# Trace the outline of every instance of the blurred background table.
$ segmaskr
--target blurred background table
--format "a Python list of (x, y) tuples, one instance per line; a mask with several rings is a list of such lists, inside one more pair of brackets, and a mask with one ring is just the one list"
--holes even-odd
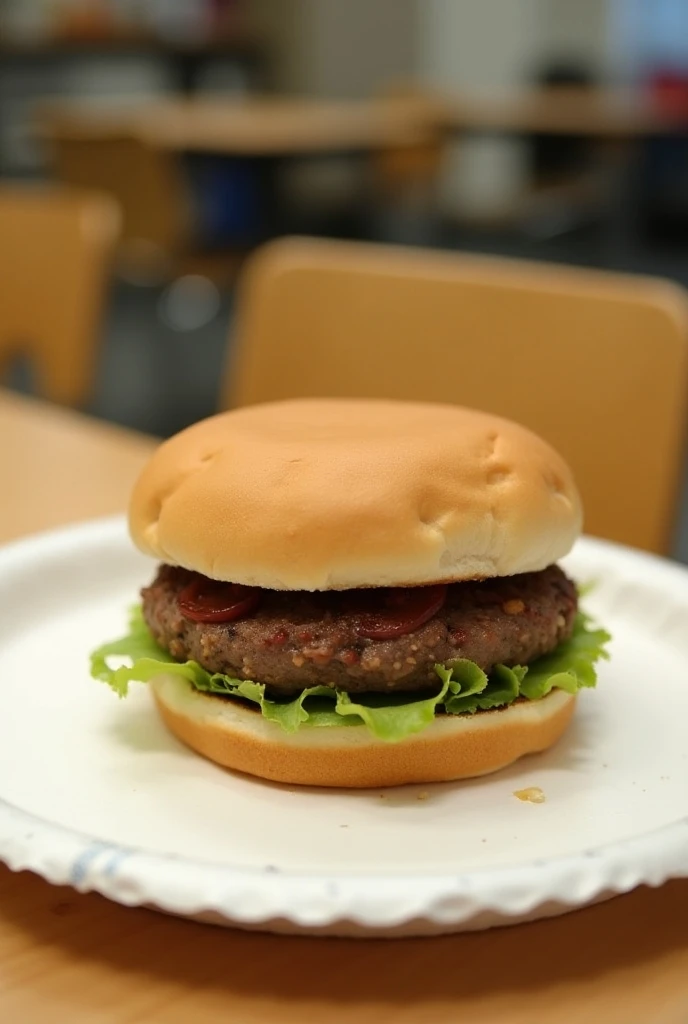
[[(685, 107), (673, 107), (629, 89), (549, 87), (490, 94), (410, 89), (408, 93), (363, 99), (334, 99), (281, 95), (160, 99), (127, 106), (62, 102), (47, 106), (37, 121), (37, 132), (48, 141), (58, 176), (67, 183), (115, 189), (135, 160), (130, 149), (135, 144), (169, 163), (180, 153), (195, 159), (197, 209), (224, 175), (224, 186), (213, 206), (216, 219), (234, 205), (254, 212), (255, 240), (282, 234), (287, 226), (279, 190), (286, 163), (324, 157), (330, 161), (355, 156), (368, 158), (360, 184), (367, 185), (369, 205), (392, 201), (397, 220), (424, 193), (423, 215), (433, 243), (443, 238), (435, 198), (449, 147), (492, 138), (530, 140), (535, 156), (533, 187), (521, 195), (510, 215), (531, 223), (531, 230), (558, 233), (562, 216), (584, 223), (592, 216), (602, 228), (602, 249), (612, 266), (637, 248), (637, 220), (643, 204), (642, 147), (669, 140), (679, 144), (688, 129)], [(579, 173), (557, 169), (561, 149)], [(182, 200), (167, 205), (179, 210)], [(164, 215), (172, 223), (174, 213)]]
[(437, 125), (441, 112), (439, 105), (422, 99), (321, 100), (305, 97), (250, 96), (235, 98), (174, 99), (143, 102), (134, 106), (105, 108), (72, 103), (51, 104), (41, 119), (49, 135), (52, 130), (85, 138), (128, 135), (168, 149), (240, 156), (263, 156), (346, 153), (382, 149), (392, 146), (416, 145), (428, 138)]
[(444, 127), (440, 120), (441, 109), (434, 98), (420, 96), (336, 101), (299, 96), (256, 96), (157, 100), (131, 105), (110, 105), (60, 102), (46, 105), (36, 120), (36, 131), (45, 141), (57, 178), (66, 185), (99, 189), (115, 195), (123, 211), (123, 244), (129, 263), (158, 254), (187, 271), (201, 265), (209, 276), (219, 276), (211, 268), (214, 259), (222, 274), (222, 253), (245, 253), (261, 241), (306, 226), (294, 218), (285, 179), (291, 171), (344, 165), (358, 182), (356, 206), (360, 217), (384, 202), (390, 178), (427, 180), (441, 156)]
[(547, 87), (516, 90), (499, 94), (460, 93), (443, 97), (445, 123), (458, 132), (466, 132), (526, 135), (531, 134), (576, 135), (608, 140), (667, 135), (684, 132), (688, 129), (688, 117), (683, 107), (673, 112), (635, 90), (628, 89)]
[(60, 129), (85, 136), (127, 133), (168, 148), (237, 155), (331, 153), (419, 144), (440, 127), (458, 134), (467, 133), (580, 135), (609, 140), (680, 133), (688, 130), (688, 119), (684, 113), (673, 114), (627, 90), (547, 88), (527, 90), (509, 94), (447, 93), (359, 100), (318, 99), (294, 96), (260, 96), (154, 100), (130, 106), (93, 107), (83, 103), (66, 102), (51, 105), (44, 119), (45, 126), (57, 125)]
[[(46, 1024), (122, 1024), (135, 1020), (144, 1024), (197, 1024), (234, 1020), (247, 1024), (445, 1024), (459, 1019), (484, 1024), (580, 1024), (592, 1019), (611, 1024), (684, 1024), (688, 1016), (688, 881), (671, 883), (658, 890), (642, 889), (599, 906), (545, 922), (488, 932), (421, 940), (367, 941), (284, 938), (199, 925), (143, 910), (123, 908), (96, 896), (55, 888), (36, 877), (0, 868), (0, 1020)], [(151, 439), (89, 420), (79, 415), (0, 391), (0, 476), (4, 482), (0, 513), (0, 542), (28, 532), (123, 509), (132, 482), (152, 449)]]

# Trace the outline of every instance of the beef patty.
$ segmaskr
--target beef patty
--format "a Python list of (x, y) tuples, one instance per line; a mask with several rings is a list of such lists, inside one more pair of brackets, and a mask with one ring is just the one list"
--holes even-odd
[(384, 590), (312, 593), (262, 590), (259, 606), (247, 617), (226, 623), (199, 623), (186, 618), (179, 610), (177, 597), (196, 574), (162, 564), (153, 583), (142, 590), (144, 618), (157, 642), (177, 660), (195, 660), (208, 670), (265, 683), (273, 694), (293, 694), (308, 686), (323, 684), (351, 692), (379, 692), (436, 690), (438, 683), (433, 664), (460, 657), (472, 660), (487, 672), (496, 664), (523, 665), (550, 651), (571, 634), (577, 606), (576, 587), (555, 564), (540, 572), (449, 585), (443, 607), (413, 632), (383, 640), (361, 637), (354, 608), (358, 597), (369, 603), (383, 600)]

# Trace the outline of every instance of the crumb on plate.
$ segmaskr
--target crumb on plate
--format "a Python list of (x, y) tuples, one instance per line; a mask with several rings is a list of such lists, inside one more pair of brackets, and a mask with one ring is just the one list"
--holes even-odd
[(546, 798), (543, 791), (540, 787), (534, 786), (514, 791), (513, 795), (522, 802), (539, 803), (544, 803)]

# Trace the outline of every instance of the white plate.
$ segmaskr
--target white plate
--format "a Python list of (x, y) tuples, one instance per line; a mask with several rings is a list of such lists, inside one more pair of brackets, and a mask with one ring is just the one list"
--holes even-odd
[[(602, 664), (598, 690), (583, 693), (572, 729), (554, 751), (528, 758), (493, 776), (469, 782), (366, 792), (331, 791), (272, 785), (220, 769), (183, 748), (159, 723), (144, 685), (135, 687), (125, 702), (88, 676), (89, 649), (121, 632), (127, 608), (154, 567), (130, 547), (122, 520), (103, 520), (30, 539), (0, 550), (0, 856), (14, 869), (31, 869), (53, 882), (99, 892), (122, 903), (151, 905), (173, 913), (274, 931), (307, 930), (335, 934), (424, 934), (484, 927), (555, 914), (632, 888), (688, 874), (688, 572), (658, 559), (598, 541), (582, 540), (566, 563), (578, 579), (599, 581), (586, 603), (614, 634), (611, 662)], [(538, 785), (547, 799), (539, 805), (519, 801), (514, 790)]]

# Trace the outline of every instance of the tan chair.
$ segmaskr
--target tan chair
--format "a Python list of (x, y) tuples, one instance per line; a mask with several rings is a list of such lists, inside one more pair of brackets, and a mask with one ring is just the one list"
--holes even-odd
[(67, 186), (96, 189), (109, 194), (118, 202), (122, 212), (122, 227), (119, 250), (120, 267), (125, 274), (164, 277), (168, 275), (191, 246), (192, 222), (188, 195), (176, 154), (161, 149), (135, 136), (106, 132), (100, 134), (64, 117), (56, 117), (46, 122), (45, 133), (49, 139), (56, 179)]
[(521, 421), (549, 439), (568, 458), (576, 473), (586, 505), (586, 531), (657, 552), (669, 551), (682, 469), (688, 392), (688, 310), (683, 290), (658, 280), (479, 257), (334, 242), (288, 239), (267, 246), (254, 257), (244, 278), (234, 352), (224, 396), (227, 406), (299, 396), (379, 396), (459, 403), (489, 410)]
[(158, 146), (145, 138), (111, 130), (107, 123), (101, 131), (90, 121), (59, 114), (43, 118), (42, 133), (49, 143), (55, 175), (63, 185), (100, 190), (112, 196), (121, 208), (123, 222), (117, 262), (118, 270), (125, 278), (144, 283), (159, 283), (188, 274), (199, 274), (209, 277), (220, 286), (232, 285), (245, 255), (244, 247), (213, 250), (204, 249), (197, 240), (190, 191), (177, 153)]
[(93, 382), (103, 301), (119, 227), (119, 211), (110, 198), (94, 193), (73, 192), (59, 189), (37, 190), (6, 186), (0, 188), (0, 376), (19, 355), (27, 355), (33, 365), (39, 393), (52, 400), (74, 406), (85, 402)]

